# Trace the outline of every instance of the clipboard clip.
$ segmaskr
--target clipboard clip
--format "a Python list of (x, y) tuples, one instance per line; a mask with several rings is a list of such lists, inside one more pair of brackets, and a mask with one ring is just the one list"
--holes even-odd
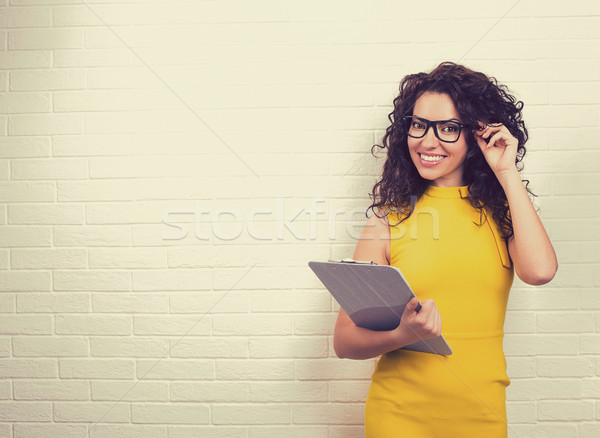
[(346, 258), (339, 261), (337, 260), (328, 260), (328, 262), (347, 263), (361, 264), (378, 265), (372, 261), (357, 261), (351, 258)]

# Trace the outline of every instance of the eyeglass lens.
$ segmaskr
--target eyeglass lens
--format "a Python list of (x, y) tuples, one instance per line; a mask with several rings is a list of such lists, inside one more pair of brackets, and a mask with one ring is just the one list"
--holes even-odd
[(408, 134), (415, 138), (420, 138), (424, 136), (428, 130), (429, 125), (433, 125), (436, 136), (442, 141), (453, 142), (458, 140), (460, 134), (461, 128), (458, 123), (450, 121), (440, 121), (432, 122), (415, 117), (408, 118)]

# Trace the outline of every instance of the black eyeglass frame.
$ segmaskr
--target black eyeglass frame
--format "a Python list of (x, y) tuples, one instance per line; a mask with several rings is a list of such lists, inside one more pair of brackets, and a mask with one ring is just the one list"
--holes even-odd
[[(400, 119), (404, 122), (404, 128), (406, 129), (407, 135), (413, 138), (423, 138), (428, 132), (430, 127), (433, 127), (434, 133), (437, 138), (441, 141), (447, 143), (452, 143), (457, 142), (460, 138), (461, 133), (463, 128), (467, 127), (471, 127), (471, 125), (458, 122), (452, 119), (446, 120), (432, 121), (416, 116), (404, 116)], [(451, 122), (456, 124), (459, 128), (458, 134), (456, 140), (451, 141), (442, 139), (438, 134), (437, 125), (439, 123), (443, 123), (445, 122)], [(413, 117), (414, 118), (426, 124), (426, 127), (423, 135), (419, 136), (411, 135), (408, 123), (412, 121)]]

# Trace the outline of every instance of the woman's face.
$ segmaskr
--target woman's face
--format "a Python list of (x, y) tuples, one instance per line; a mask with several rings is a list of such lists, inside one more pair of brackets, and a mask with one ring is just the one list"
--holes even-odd
[[(441, 141), (436, 137), (432, 125), (422, 138), (407, 137), (409, 152), (412, 160), (419, 173), (424, 179), (431, 180), (432, 185), (442, 187), (457, 187), (466, 185), (463, 179), (463, 163), (465, 159), (468, 147), (465, 137), (465, 128), (461, 132), (458, 141), (451, 143)], [(415, 103), (413, 115), (430, 121), (451, 120), (462, 122), (453, 101), (448, 95), (430, 92), (425, 92)], [(423, 155), (432, 157), (427, 161), (420, 157)]]

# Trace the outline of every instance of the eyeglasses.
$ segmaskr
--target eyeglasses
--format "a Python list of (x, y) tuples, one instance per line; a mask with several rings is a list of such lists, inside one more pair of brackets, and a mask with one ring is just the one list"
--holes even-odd
[(444, 142), (451, 143), (458, 141), (462, 128), (470, 126), (453, 120), (430, 121), (421, 117), (413, 116), (405, 116), (401, 118), (408, 135), (413, 138), (421, 138), (425, 136), (431, 126), (433, 128), (435, 136), (440, 140)]

